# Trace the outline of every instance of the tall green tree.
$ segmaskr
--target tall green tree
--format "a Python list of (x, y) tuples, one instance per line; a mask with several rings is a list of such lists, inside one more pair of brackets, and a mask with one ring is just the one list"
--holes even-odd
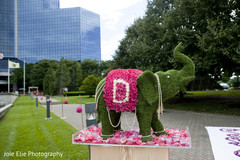
[(116, 65), (113, 60), (109, 60), (105, 61), (101, 61), (99, 68), (100, 69), (101, 77), (102, 78), (106, 77), (109, 72), (114, 69), (117, 69)]
[(101, 73), (99, 69), (100, 63), (96, 60), (87, 59), (81, 62), (82, 74), (83, 79), (85, 79), (87, 76), (92, 75), (97, 76), (95, 77), (100, 77), (101, 75)]
[(43, 80), (45, 76), (45, 75), (49, 68), (53, 68), (53, 70), (56, 70), (58, 68), (59, 64), (59, 62), (55, 60), (44, 60), (40, 61), (33, 65), (33, 68), (31, 70), (31, 78), (30, 83), (35, 86), (38, 86), (40, 91), (41, 90), (43, 89)]
[(54, 69), (50, 67), (47, 71), (44, 77), (43, 82), (43, 90), (45, 94), (47, 94), (51, 95), (56, 94), (56, 71), (52, 70)]
[(66, 66), (67, 70), (69, 70), (70, 78), (70, 82), (66, 87), (70, 88), (69, 89), (69, 91), (75, 91), (80, 86), (83, 79), (82, 75), (82, 71), (80, 62), (76, 61), (69, 60), (65, 59), (64, 62), (64, 63)]
[(66, 60), (63, 58), (62, 57), (59, 63), (59, 67), (56, 70), (56, 86), (59, 94), (63, 93), (62, 92), (62, 88), (66, 88), (65, 87), (69, 88), (71, 81), (70, 70), (67, 65), (68, 64), (68, 60)]

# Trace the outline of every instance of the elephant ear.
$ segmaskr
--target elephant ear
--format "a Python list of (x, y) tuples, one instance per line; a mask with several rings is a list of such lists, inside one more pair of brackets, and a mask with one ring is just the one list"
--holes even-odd
[(158, 88), (157, 79), (153, 72), (148, 71), (144, 71), (138, 78), (137, 80), (138, 84), (139, 93), (141, 93), (141, 94), (148, 104), (151, 105), (157, 101), (159, 97), (158, 92)]

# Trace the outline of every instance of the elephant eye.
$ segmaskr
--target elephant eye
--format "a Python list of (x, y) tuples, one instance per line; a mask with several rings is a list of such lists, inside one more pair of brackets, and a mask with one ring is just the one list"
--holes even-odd
[(170, 77), (168, 74), (167, 78), (169, 79)]

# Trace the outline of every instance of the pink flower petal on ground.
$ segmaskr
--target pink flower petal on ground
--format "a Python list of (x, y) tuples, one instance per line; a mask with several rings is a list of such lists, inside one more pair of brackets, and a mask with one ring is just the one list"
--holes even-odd
[(177, 143), (173, 143), (172, 146), (178, 147), (182, 146), (180, 143), (176, 142)]
[(111, 144), (117, 144), (138, 145), (153, 145), (171, 147), (189, 147), (190, 145), (190, 139), (189, 134), (187, 131), (176, 129), (177, 130), (171, 129), (172, 130), (166, 129), (164, 130), (167, 131), (171, 132), (171, 134), (157, 136), (153, 135), (154, 139), (153, 141), (143, 142), (141, 140), (142, 135), (139, 134), (139, 130), (137, 129), (131, 129), (123, 131), (117, 131), (114, 133), (114, 137), (104, 140), (101, 136), (102, 132), (100, 127), (92, 126), (91, 127), (82, 132), (79, 132), (79, 134), (74, 140), (77, 144), (77, 142), (88, 143), (93, 143), (97, 144), (101, 143), (106, 144), (106, 143)]
[(136, 145), (142, 145), (142, 141), (139, 139), (138, 138), (135, 142)]
[(146, 145), (154, 145), (156, 144), (152, 141), (148, 141), (147, 140)]
[(160, 146), (165, 146), (165, 142), (161, 142), (163, 141), (156, 143)]
[(165, 142), (166, 140), (166, 144), (171, 144), (172, 142), (172, 138), (166, 138)]
[(121, 145), (122, 144), (125, 144), (127, 140), (127, 138), (126, 137), (122, 137), (120, 140)]
[(180, 141), (180, 137), (176, 136), (173, 136), (173, 140), (172, 138), (173, 142), (177, 142)]

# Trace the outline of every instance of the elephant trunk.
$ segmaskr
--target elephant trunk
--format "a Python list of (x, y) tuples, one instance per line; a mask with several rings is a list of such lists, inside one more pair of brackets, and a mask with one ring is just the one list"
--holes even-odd
[(192, 60), (187, 56), (181, 53), (182, 47), (182, 43), (179, 43), (175, 48), (173, 54), (176, 61), (181, 63), (183, 64), (183, 68), (180, 71), (181, 76), (184, 77), (182, 81), (182, 82), (184, 86), (186, 85), (195, 78), (195, 66)]

